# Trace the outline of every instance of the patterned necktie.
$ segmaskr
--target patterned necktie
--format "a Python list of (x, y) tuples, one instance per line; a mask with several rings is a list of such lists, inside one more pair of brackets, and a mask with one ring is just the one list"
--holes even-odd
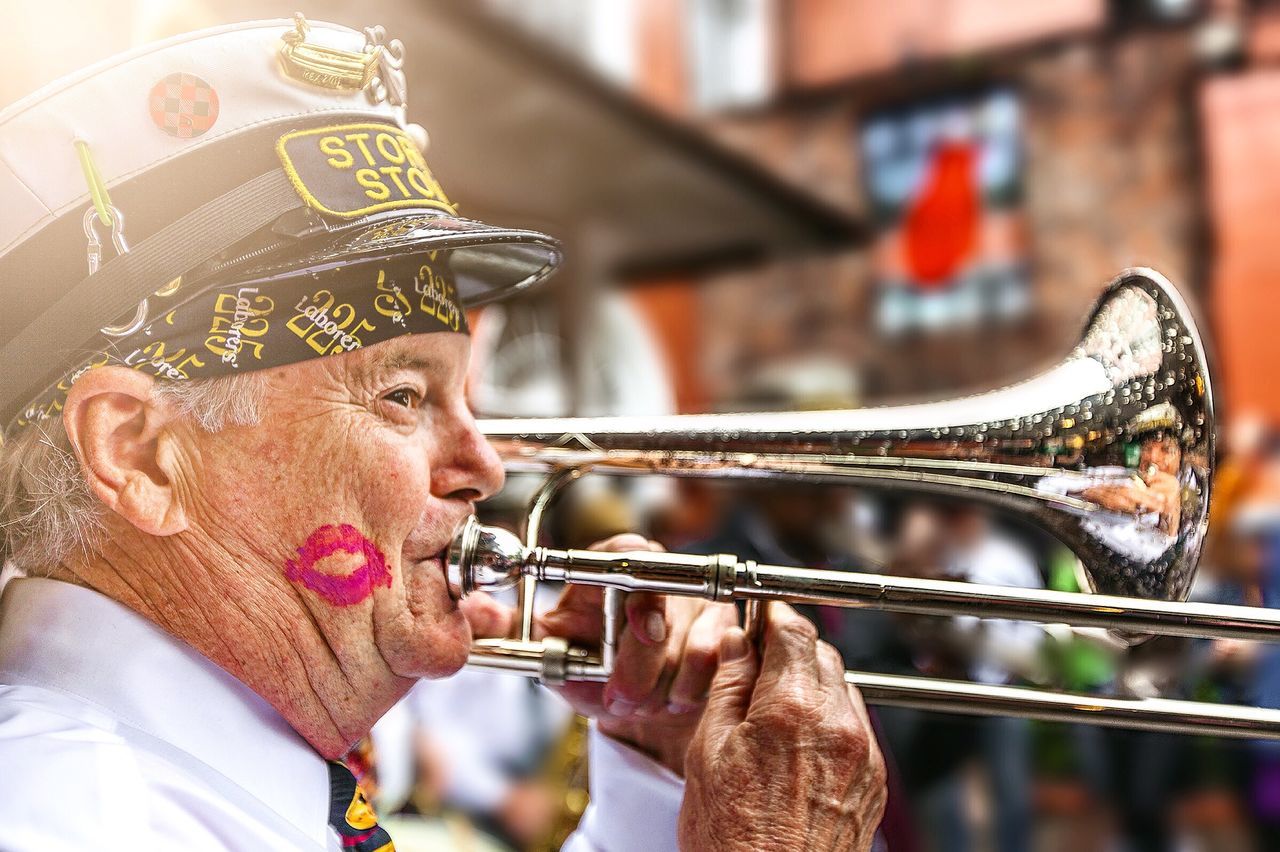
[(353, 773), (342, 763), (331, 760), (328, 764), (331, 787), (330, 825), (338, 832), (343, 852), (394, 852), (394, 846), (387, 832), (379, 826), (373, 808), (360, 788)]

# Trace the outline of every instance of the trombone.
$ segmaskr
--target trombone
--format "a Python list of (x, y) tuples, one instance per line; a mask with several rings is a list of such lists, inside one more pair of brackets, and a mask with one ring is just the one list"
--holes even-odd
[[(614, 663), (624, 593), (638, 590), (746, 603), (748, 626), (757, 625), (762, 602), (774, 600), (928, 615), (970, 615), (1105, 629), (1124, 645), (1155, 635), (1280, 641), (1280, 611), (1186, 602), (1205, 537), (1215, 450), (1213, 396), (1203, 343), (1183, 298), (1163, 276), (1147, 268), (1127, 269), (1109, 284), (1095, 306), (1080, 342), (1065, 360), (1035, 378), (987, 393), (935, 403), (839, 411), (623, 417), (489, 420), (479, 424), (511, 472), (549, 473), (530, 505), (523, 538), (469, 519), (456, 535), (447, 559), (451, 582), (463, 593), (517, 587), (521, 623), (516, 638), (476, 640), (467, 663), (472, 667), (539, 678), (548, 683), (608, 680)], [(904, 490), (976, 500), (1028, 520), (1054, 535), (1077, 555), (1081, 594), (926, 579), (759, 564), (727, 555), (561, 550), (538, 545), (542, 518), (558, 492), (587, 472), (796, 481)], [(848, 672), (845, 677), (872, 703), (977, 715), (1002, 715), (1174, 732), (1280, 739), (1280, 710), (1169, 699), (1096, 696), (932, 678)], [(559, 638), (532, 638), (533, 590), (541, 580), (602, 586), (606, 618), (598, 652), (571, 646)]]

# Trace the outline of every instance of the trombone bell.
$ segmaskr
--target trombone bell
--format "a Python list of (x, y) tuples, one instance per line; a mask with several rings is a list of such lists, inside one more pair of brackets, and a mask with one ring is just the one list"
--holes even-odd
[(1214, 450), (1213, 401), (1204, 345), (1183, 298), (1163, 276), (1149, 269), (1130, 269), (1109, 284), (1093, 310), (1080, 343), (1062, 363), (1035, 378), (987, 393), (936, 403), (837, 411), (584, 418), (488, 420), (479, 425), (512, 472), (576, 469), (607, 473), (792, 480), (923, 492), (982, 501), (1033, 522), (1056, 536), (1081, 559), (1081, 586), (1089, 592), (1163, 600), (1186, 600), (1206, 533)]

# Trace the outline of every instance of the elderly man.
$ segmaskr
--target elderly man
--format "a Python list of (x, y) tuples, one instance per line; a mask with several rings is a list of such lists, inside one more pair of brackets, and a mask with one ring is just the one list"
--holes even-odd
[[(441, 559), (458, 523), (503, 483), (501, 466), (472, 421), (463, 392), (469, 346), (463, 309), (542, 279), (559, 259), (552, 239), (460, 219), (423, 160), (424, 132), (405, 122), (401, 47), (383, 34), (305, 22), (302, 18), (201, 32), (145, 48), (51, 85), (0, 114), (0, 280), (8, 288), (0, 332), (0, 397), (7, 423), (0, 473), (7, 583), (0, 599), (0, 849), (392, 850), (342, 757), (419, 678), (448, 677), (465, 663), (472, 636), (507, 632), (512, 614), (489, 599), (458, 600)], [(594, 716), (592, 804), (571, 849), (709, 849), (868, 848), (883, 804), (883, 768), (858, 697), (845, 688), (839, 658), (788, 608), (774, 607), (758, 650), (721, 607), (634, 595), (613, 680), (565, 690), (575, 707)], [(582, 642), (599, 634), (599, 598), (576, 589), (543, 619), (539, 629)], [(637, 550), (645, 540), (624, 535), (603, 546)]]

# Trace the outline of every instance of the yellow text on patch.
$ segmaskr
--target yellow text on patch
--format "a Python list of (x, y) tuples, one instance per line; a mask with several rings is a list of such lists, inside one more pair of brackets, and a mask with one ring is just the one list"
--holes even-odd
[(277, 153), (296, 190), (308, 205), (323, 213), (348, 218), (396, 208), (429, 207), (455, 214), (455, 209), (430, 171), (421, 153), (408, 135), (393, 125), (368, 123), (332, 126), (291, 132), (282, 136), (277, 143)]

